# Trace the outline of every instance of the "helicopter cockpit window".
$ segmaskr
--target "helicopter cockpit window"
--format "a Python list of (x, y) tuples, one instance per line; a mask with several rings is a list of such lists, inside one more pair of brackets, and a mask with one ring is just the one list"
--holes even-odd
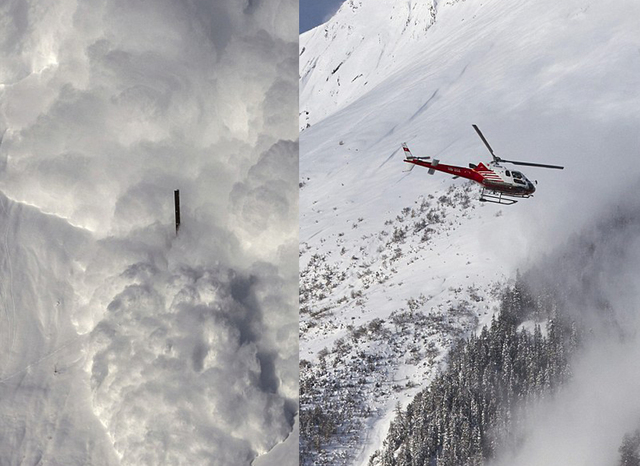
[(511, 177), (511, 174), (509, 170), (506, 170), (505, 173), (507, 177)]
[(522, 179), (523, 177), (523, 175), (519, 172), (513, 171), (515, 172), (511, 172), (513, 173), (513, 177), (516, 179)]

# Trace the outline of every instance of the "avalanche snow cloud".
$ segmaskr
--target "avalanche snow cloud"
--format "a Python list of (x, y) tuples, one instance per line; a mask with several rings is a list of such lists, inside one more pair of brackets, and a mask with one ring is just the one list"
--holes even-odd
[[(230, 1), (18, 0), (0, 5), (0, 135), (0, 386), (0, 463), (5, 464), (199, 464), (248, 464), (258, 456), (268, 465), (269, 451), (279, 443), (278, 460), (297, 461), (297, 441), (286, 441), (294, 428), (298, 394), (297, 293), (297, 1)], [(176, 239), (173, 224), (173, 189), (181, 189), (182, 227)]]
[(594, 223), (571, 237), (566, 244), (554, 250), (528, 273), (528, 279), (537, 293), (552, 293), (560, 310), (584, 328), (582, 350), (573, 361), (573, 376), (554, 396), (545, 400), (532, 412), (521, 418), (516, 430), (522, 439), (513, 450), (503, 452), (492, 465), (612, 465), (623, 464), (619, 449), (625, 435), (635, 432), (640, 426), (640, 405), (637, 394), (640, 389), (640, 373), (638, 362), (640, 355), (640, 323), (638, 286), (640, 247), (640, 203), (625, 193), (609, 204), (608, 211), (597, 216)]

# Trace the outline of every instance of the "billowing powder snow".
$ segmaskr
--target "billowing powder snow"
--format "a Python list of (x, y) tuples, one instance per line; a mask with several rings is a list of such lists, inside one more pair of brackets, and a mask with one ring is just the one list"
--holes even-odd
[[(0, 268), (0, 464), (212, 464), (247, 464), (293, 436), (298, 395), (297, 280), (298, 206), (297, 179), (297, 2), (194, 2), (93, 0), (85, 2), (10, 1), (0, 9), (4, 33), (0, 43), (0, 133)], [(182, 204), (180, 235), (175, 235), (173, 189), (180, 189)], [(289, 441), (277, 453), (297, 462), (297, 448)]]

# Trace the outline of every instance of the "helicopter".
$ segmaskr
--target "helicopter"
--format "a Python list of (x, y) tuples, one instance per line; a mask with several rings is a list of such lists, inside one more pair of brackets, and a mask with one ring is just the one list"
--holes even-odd
[(405, 157), (404, 162), (412, 164), (408, 171), (412, 170), (416, 165), (428, 168), (428, 173), (432, 175), (436, 170), (451, 174), (454, 178), (463, 177), (479, 183), (482, 187), (479, 201), (508, 205), (515, 204), (519, 199), (531, 197), (536, 190), (535, 186), (522, 172), (508, 169), (500, 164), (509, 163), (516, 165), (556, 169), (564, 169), (562, 166), (507, 160), (501, 158), (496, 155), (477, 125), (473, 124), (473, 127), (493, 157), (492, 161), (485, 164), (481, 162), (477, 165), (470, 163), (469, 168), (443, 164), (439, 160), (428, 157), (414, 157), (406, 143), (402, 143)]

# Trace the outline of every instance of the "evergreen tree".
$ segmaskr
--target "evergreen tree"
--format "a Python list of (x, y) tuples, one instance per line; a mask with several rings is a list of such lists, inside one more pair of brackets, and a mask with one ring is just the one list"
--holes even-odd
[(619, 466), (640, 466), (640, 430), (636, 430), (634, 434), (625, 434), (621, 447), (619, 449), (621, 456)]
[(533, 334), (517, 328), (524, 317), (537, 314), (534, 301), (528, 293), (522, 279), (517, 279), (515, 287), (505, 293), (500, 312), (492, 318), (491, 326), (483, 328), (479, 334), (459, 343), (450, 351), (447, 369), (432, 381), (429, 387), (417, 395), (404, 412), (397, 412), (381, 451), (375, 457), (375, 463), (384, 466), (480, 466), (502, 446), (518, 441), (513, 436), (516, 406), (530, 398), (549, 392), (568, 374), (567, 351), (576, 346), (569, 339), (577, 337), (577, 333), (564, 328), (559, 319), (548, 322), (546, 338), (542, 333), (540, 326), (536, 324)]

